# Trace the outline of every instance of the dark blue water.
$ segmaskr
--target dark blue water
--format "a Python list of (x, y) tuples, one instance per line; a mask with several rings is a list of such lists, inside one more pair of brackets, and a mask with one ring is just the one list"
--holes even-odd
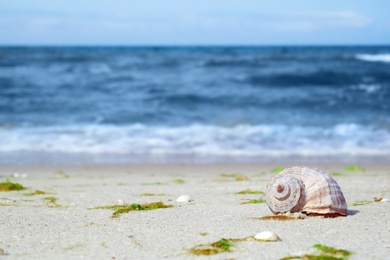
[(114, 47), (107, 48), (89, 47), (82, 48), (40, 47), (0, 47), (0, 152), (4, 161), (10, 159), (9, 154), (47, 154), (60, 153), (69, 155), (96, 156), (111, 154), (113, 163), (119, 154), (123, 161), (156, 156), (168, 158), (230, 157), (239, 160), (267, 158), (271, 160), (296, 156), (306, 158), (390, 158), (390, 47), (214, 47), (192, 48)]

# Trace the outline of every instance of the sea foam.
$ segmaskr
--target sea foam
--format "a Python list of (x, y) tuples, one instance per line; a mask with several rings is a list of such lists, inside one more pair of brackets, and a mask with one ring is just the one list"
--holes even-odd
[(177, 127), (148, 126), (139, 124), (125, 126), (105, 125), (89, 125), (79, 126), (6, 128), (0, 129), (0, 152), (4, 153), (27, 152), (37, 153), (120, 154), (162, 155), (167, 156), (171, 155), (220, 156), (257, 157), (310, 156), (341, 156), (345, 155), (354, 156), (390, 156), (390, 132), (385, 129), (367, 127), (354, 124), (341, 124), (328, 128), (309, 126), (263, 125), (240, 125), (232, 127), (226, 127), (196, 124), (187, 126)]
[(360, 60), (372, 62), (383, 62), (390, 63), (390, 54), (359, 54), (355, 56), (357, 57), (356, 58)]

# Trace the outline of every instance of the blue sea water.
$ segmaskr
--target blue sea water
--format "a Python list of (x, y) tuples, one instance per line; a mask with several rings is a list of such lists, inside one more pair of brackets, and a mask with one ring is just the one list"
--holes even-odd
[(390, 46), (330, 47), (285, 47), (0, 47), (0, 164), (29, 163), (104, 163), (158, 162), (269, 161), (287, 160), (346, 161), (384, 161), (390, 159)]

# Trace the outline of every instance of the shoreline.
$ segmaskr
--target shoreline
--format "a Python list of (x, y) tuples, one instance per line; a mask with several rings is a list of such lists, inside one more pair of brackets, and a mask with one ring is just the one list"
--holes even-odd
[(296, 154), (292, 155), (256, 155), (250, 156), (240, 155), (236, 156), (232, 155), (211, 155), (189, 154), (137, 154), (91, 153), (74, 153), (52, 152), (43, 152), (39, 153), (35, 152), (0, 152), (0, 167), (7, 166), (39, 165), (58, 166), (74, 166), (93, 165), (100, 166), (109, 165), (113, 166), (118, 165), (133, 165), (160, 164), (162, 165), (169, 164), (173, 165), (178, 164), (224, 164), (228, 163), (241, 164), (314, 164), (320, 165), (333, 164), (354, 164), (358, 163), (369, 164), (388, 164), (388, 157), (386, 154), (380, 155), (359, 155), (347, 154), (325, 155), (300, 155)]
[[(349, 216), (330, 219), (319, 217), (310, 217), (290, 221), (260, 220), (259, 217), (272, 215), (266, 204), (241, 204), (254, 199), (262, 199), (262, 194), (236, 194), (243, 190), (265, 191), (266, 184), (275, 173), (275, 168), (297, 165), (302, 163), (229, 163), (190, 164), (186, 163), (168, 164), (54, 165), (36, 165), (0, 166), (0, 179), (20, 183), (27, 188), (21, 191), (0, 192), (0, 221), (2, 228), (0, 247), (12, 259), (49, 259), (55, 257), (59, 259), (79, 258), (152, 259), (172, 258), (179, 259), (205, 259), (188, 251), (195, 246), (212, 243), (221, 239), (241, 239), (255, 235), (262, 231), (270, 230), (278, 234), (280, 241), (267, 243), (250, 240), (234, 243), (230, 251), (212, 255), (209, 259), (224, 259), (228, 258), (247, 259), (255, 257), (259, 259), (278, 259), (292, 255), (310, 253), (316, 243), (353, 252), (351, 259), (386, 259), (390, 252), (390, 238), (387, 233), (390, 222), (390, 202), (374, 202), (372, 197), (382, 197), (390, 199), (390, 163), (365, 163), (353, 164), (365, 169), (345, 170), (349, 163), (304, 163), (311, 167), (318, 167), (330, 173), (339, 184), (348, 203)], [(117, 218), (112, 218), (113, 211), (109, 209), (90, 209), (105, 206), (114, 205), (120, 202), (126, 204), (160, 202), (174, 207), (140, 212), (129, 212)], [(180, 203), (175, 200), (181, 195), (189, 195), (194, 201), (187, 203)], [(38, 190), (46, 193), (26, 196)], [(364, 205), (352, 205), (361, 201)]]

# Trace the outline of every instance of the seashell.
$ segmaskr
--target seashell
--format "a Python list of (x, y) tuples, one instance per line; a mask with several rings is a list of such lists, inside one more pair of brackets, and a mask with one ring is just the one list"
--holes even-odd
[(187, 203), (192, 201), (191, 197), (188, 195), (183, 195), (179, 196), (176, 200), (178, 202), (182, 202), (186, 203), (187, 201)]
[(380, 197), (374, 197), (374, 201), (377, 202), (389, 202), (389, 199)]
[(266, 242), (274, 242), (279, 240), (279, 238), (277, 234), (271, 231), (264, 231), (255, 235), (254, 239)]
[(124, 205), (124, 201), (120, 199), (119, 198), (116, 202), (116, 205), (120, 206)]
[(28, 175), (24, 173), (20, 174), (16, 172), (16, 173), (13, 174), (13, 177), (16, 178), (26, 178), (27, 176)]
[(302, 212), (308, 214), (330, 216), (347, 216), (347, 205), (343, 194), (337, 182), (326, 172), (316, 168), (311, 168), (303, 166), (295, 166), (285, 169), (276, 176), (272, 177), (266, 188), (266, 202), (271, 211), (275, 214), (290, 212)]

